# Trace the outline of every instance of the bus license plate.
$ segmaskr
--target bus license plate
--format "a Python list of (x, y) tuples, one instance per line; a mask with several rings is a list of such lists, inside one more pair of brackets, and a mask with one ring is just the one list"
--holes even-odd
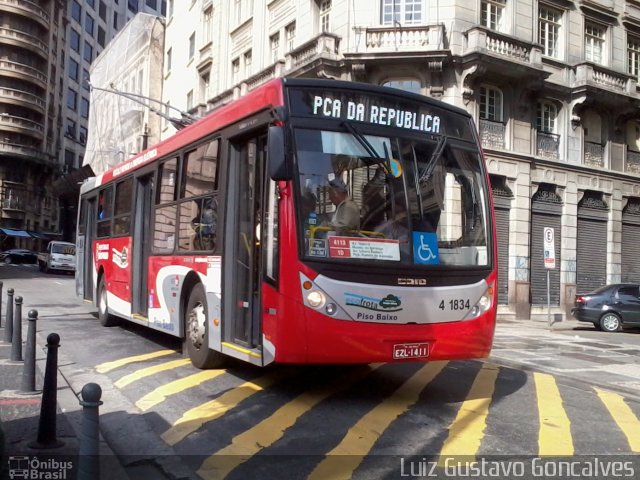
[(428, 357), (429, 352), (428, 343), (413, 343), (409, 344), (395, 344), (393, 347), (393, 359), (406, 359)]

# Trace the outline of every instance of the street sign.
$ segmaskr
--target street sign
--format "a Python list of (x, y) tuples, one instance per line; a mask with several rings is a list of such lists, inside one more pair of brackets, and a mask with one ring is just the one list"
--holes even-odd
[(544, 262), (545, 268), (550, 269), (556, 269), (555, 260), (555, 250), (554, 233), (554, 229), (550, 227), (544, 227)]

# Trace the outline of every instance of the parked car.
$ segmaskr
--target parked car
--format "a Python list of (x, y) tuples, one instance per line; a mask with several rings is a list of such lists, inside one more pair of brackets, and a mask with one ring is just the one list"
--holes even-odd
[(613, 332), (621, 330), (624, 325), (635, 325), (640, 326), (640, 285), (628, 283), (629, 284), (613, 284), (604, 286), (590, 293), (582, 295), (576, 295), (575, 306), (571, 311), (573, 316), (580, 321), (593, 323), (595, 327), (607, 332)]
[(33, 251), (26, 249), (10, 249), (0, 253), (0, 261), (9, 264), (19, 264), (17, 263), (26, 264), (33, 264), (37, 263), (37, 253)]

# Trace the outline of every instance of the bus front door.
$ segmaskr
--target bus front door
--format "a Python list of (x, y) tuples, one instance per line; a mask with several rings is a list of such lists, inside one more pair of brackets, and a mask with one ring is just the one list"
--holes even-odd
[(150, 241), (150, 223), (152, 199), (153, 181), (153, 174), (150, 174), (136, 178), (136, 184), (133, 231), (133, 242), (132, 295), (132, 313), (136, 314), (148, 319), (148, 245)]
[(229, 183), (235, 186), (227, 197), (232, 201), (227, 207), (227, 231), (233, 233), (227, 236), (226, 252), (234, 252), (230, 255), (225, 254), (225, 280), (231, 280), (224, 285), (230, 285), (230, 290), (224, 293), (226, 311), (227, 327), (224, 334), (225, 339), (248, 348), (259, 348), (261, 344), (261, 292), (262, 270), (260, 238), (263, 186), (266, 152), (266, 136), (262, 135), (230, 143), (230, 178), (237, 180)]

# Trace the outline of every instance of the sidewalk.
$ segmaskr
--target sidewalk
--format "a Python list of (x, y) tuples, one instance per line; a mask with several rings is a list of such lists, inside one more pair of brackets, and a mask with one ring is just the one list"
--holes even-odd
[(550, 326), (545, 322), (528, 320), (498, 321), (490, 360), (525, 370), (541, 371), (606, 389), (620, 392), (624, 395), (640, 400), (640, 333), (637, 329), (628, 335), (639, 335), (637, 341), (632, 342), (621, 333), (608, 333), (596, 331), (590, 324), (572, 319), (568, 319)]

